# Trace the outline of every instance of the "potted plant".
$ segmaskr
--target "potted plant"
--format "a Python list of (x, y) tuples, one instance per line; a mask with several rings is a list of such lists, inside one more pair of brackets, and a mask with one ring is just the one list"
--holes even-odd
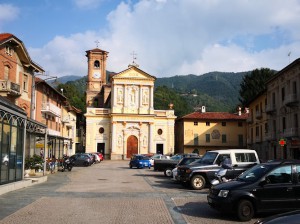
[(38, 155), (34, 154), (34, 155), (30, 157), (31, 156), (27, 156), (25, 159), (25, 170), (31, 170), (31, 173), (34, 173), (43, 167), (43, 162), (44, 162), (42, 157)]

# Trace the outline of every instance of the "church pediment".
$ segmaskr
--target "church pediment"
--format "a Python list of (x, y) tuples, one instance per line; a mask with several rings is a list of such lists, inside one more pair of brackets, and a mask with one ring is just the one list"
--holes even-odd
[(114, 80), (119, 79), (132, 79), (149, 80), (153, 80), (153, 82), (156, 78), (141, 70), (136, 67), (133, 66), (113, 76), (113, 78)]

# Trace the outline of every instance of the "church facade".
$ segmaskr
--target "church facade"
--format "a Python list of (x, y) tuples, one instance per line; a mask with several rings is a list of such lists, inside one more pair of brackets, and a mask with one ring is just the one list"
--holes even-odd
[(169, 110), (154, 110), (154, 85), (156, 78), (143, 71), (133, 62), (127, 69), (115, 74), (111, 74), (110, 77), (106, 77), (106, 61), (109, 53), (97, 48), (92, 50), (86, 51), (88, 60), (88, 70), (86, 96), (87, 109), (85, 114), (86, 120), (86, 152), (100, 152), (104, 154), (106, 159), (118, 160), (119, 159), (128, 159), (134, 154), (174, 154), (174, 146), (175, 142), (174, 135), (175, 132), (174, 127), (176, 117), (172, 108), (171, 101)]

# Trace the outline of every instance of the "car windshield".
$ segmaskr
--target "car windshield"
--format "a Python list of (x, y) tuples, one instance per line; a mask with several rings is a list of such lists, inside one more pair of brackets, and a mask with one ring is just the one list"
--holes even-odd
[[(212, 165), (214, 162), (218, 154), (217, 152), (206, 152), (202, 158), (201, 159), (200, 163), (209, 164), (207, 165)], [(196, 162), (195, 160), (194, 164)], [(198, 161), (197, 161), (198, 163), (200, 162)]]
[(198, 159), (188, 164), (190, 165), (194, 165), (201, 164), (202, 163), (202, 159), (200, 159), (202, 158)]
[(169, 159), (175, 160), (179, 160), (183, 157), (182, 156), (176, 155), (173, 156)]
[(237, 180), (249, 182), (254, 182), (261, 178), (273, 168), (273, 166), (266, 164), (258, 164), (242, 173), (240, 176), (238, 176)]

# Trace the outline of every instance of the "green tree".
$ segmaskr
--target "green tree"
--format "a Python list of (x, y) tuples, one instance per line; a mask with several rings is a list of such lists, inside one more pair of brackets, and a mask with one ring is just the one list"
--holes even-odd
[(86, 110), (85, 99), (85, 95), (81, 93), (75, 85), (70, 82), (70, 83), (56, 85), (58, 86), (56, 88), (60, 93), (62, 88), (63, 90), (63, 95), (67, 97), (69, 103), (73, 106), (79, 109), (84, 113)]
[(187, 103), (179, 94), (165, 86), (160, 86), (155, 89), (154, 96), (154, 108), (160, 110), (164, 110), (169, 109), (169, 105), (171, 102), (174, 106), (173, 108), (175, 112), (175, 115), (179, 117), (188, 114), (192, 112), (194, 110)]
[(260, 69), (256, 69), (244, 76), (240, 86), (239, 95), (240, 93), (239, 101), (241, 102), (242, 106), (245, 106), (259, 94), (266, 90), (266, 81), (270, 78), (275, 74), (275, 71), (268, 68), (262, 68)]

